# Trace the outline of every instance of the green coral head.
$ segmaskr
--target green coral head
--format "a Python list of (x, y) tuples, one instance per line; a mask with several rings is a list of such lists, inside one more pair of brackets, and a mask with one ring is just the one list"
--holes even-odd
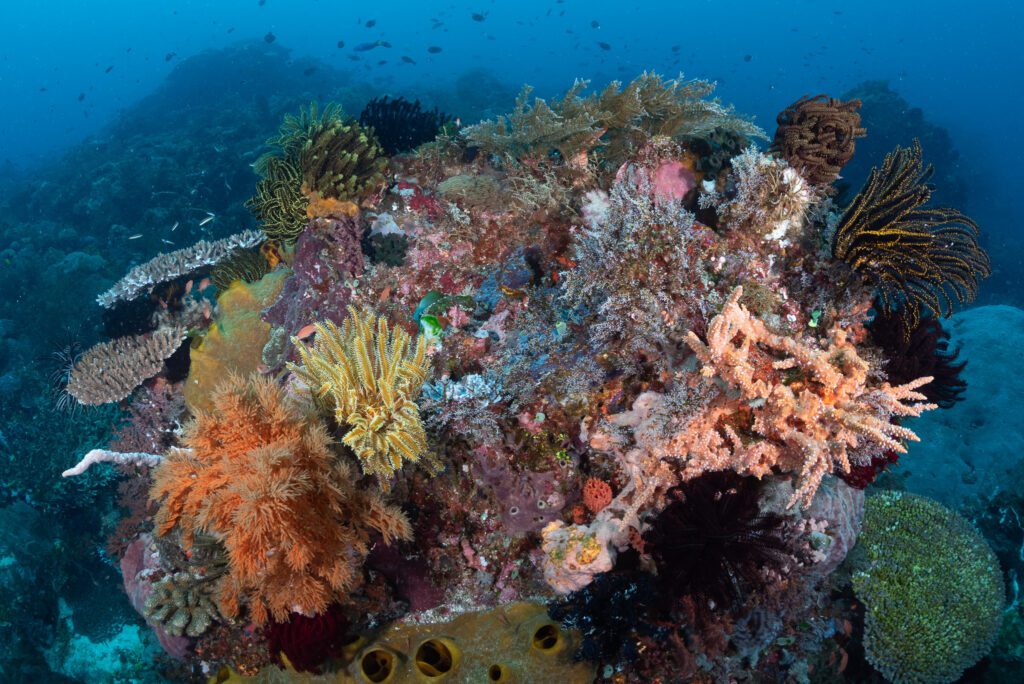
[(859, 560), (853, 578), (853, 591), (866, 607), (864, 644), (867, 660), (894, 684), (940, 684), (956, 681), (964, 671), (988, 653), (999, 630), (1006, 596), (999, 562), (981, 534), (961, 515), (928, 498), (889, 490), (867, 498), (864, 521), (857, 554)]

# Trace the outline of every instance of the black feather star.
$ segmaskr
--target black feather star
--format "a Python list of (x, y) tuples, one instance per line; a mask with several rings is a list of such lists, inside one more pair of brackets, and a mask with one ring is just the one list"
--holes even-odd
[(663, 592), (677, 598), (690, 597), (699, 606), (726, 611), (765, 584), (767, 570), (780, 569), (790, 558), (783, 528), (784, 518), (780, 515), (762, 512), (759, 506), (759, 482), (754, 478), (740, 476), (730, 471), (708, 473), (669, 491), (672, 503), (653, 521), (651, 528), (644, 536), (645, 544), (656, 564)]
[(921, 377), (930, 376), (934, 379), (920, 389), (927, 399), (943, 408), (949, 408), (959, 401), (968, 384), (960, 375), (966, 365), (966, 361), (958, 361), (959, 349), (949, 351), (949, 334), (937, 319), (924, 316), (915, 327), (907, 331), (904, 317), (887, 312), (879, 306), (879, 312), (870, 325), (872, 340), (884, 351), (886, 359), (884, 369), (891, 384), (896, 385), (906, 383)]

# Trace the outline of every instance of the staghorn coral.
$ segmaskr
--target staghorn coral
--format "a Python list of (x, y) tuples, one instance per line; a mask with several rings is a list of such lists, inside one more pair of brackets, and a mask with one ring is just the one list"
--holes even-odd
[(264, 238), (260, 232), (250, 230), (215, 241), (200, 241), (190, 247), (159, 255), (144, 264), (134, 267), (117, 283), (105, 292), (97, 297), (97, 302), (106, 309), (121, 301), (129, 301), (156, 285), (191, 273), (203, 267), (214, 265), (227, 258), (240, 248), (248, 248), (260, 244)]
[(422, 111), (419, 100), (410, 102), (402, 97), (395, 99), (386, 97), (370, 99), (358, 117), (359, 123), (373, 131), (385, 153), (389, 156), (413, 150), (422, 144), (432, 141), (447, 123), (452, 122), (452, 117), (442, 112), (436, 107), (431, 111)]
[(922, 166), (920, 145), (916, 139), (910, 148), (897, 148), (886, 157), (881, 167), (874, 168), (864, 186), (840, 218), (832, 243), (832, 254), (869, 280), (877, 289), (880, 306), (888, 312), (897, 311), (906, 319), (906, 333), (917, 327), (924, 311), (944, 318), (952, 313), (955, 300), (960, 303), (974, 299), (981, 279), (991, 274), (989, 257), (978, 243), (978, 225), (956, 209), (924, 207), (933, 193), (928, 183), (934, 169)]
[(508, 155), (516, 159), (545, 159), (554, 151), (564, 161), (574, 163), (594, 149), (600, 148), (599, 159), (615, 169), (653, 136), (679, 137), (709, 134), (716, 129), (735, 132), (746, 137), (766, 137), (758, 127), (740, 118), (716, 100), (705, 99), (714, 89), (714, 84), (705, 80), (663, 79), (655, 73), (644, 73), (625, 86), (615, 80), (601, 92), (582, 96), (589, 82), (579, 80), (560, 99), (549, 102), (539, 98), (529, 103), (530, 87), (522, 89), (512, 114), (466, 128), (463, 132), (469, 142), (489, 154)]
[(350, 468), (331, 450), (329, 436), (321, 422), (301, 412), (271, 380), (231, 375), (213, 396), (211, 411), (201, 411), (185, 429), (182, 448), (171, 449), (156, 470), (150, 497), (159, 502), (155, 533), (164, 536), (177, 528), (187, 549), (200, 533), (217, 537), (226, 549), (229, 569), (217, 583), (216, 605), (225, 618), (237, 616), (245, 604), (250, 618), (261, 625), (270, 617), (283, 622), (292, 611), (315, 616), (359, 584), (359, 567), (367, 552), (372, 531), (381, 533), (385, 543), (412, 537), (410, 527), (401, 511), (385, 504), (378, 496), (357, 488)]
[(160, 372), (164, 365), (164, 361), (176, 351), (185, 337), (185, 330), (178, 328), (164, 328), (147, 335), (120, 338), (96, 345), (79, 356), (68, 376), (66, 391), (80, 403), (93, 406), (118, 401), (125, 398), (144, 381)]
[(691, 331), (685, 339), (701, 363), (704, 378), (721, 380), (727, 389), (670, 441), (669, 451), (687, 457), (683, 477), (693, 477), (707, 471), (728, 469), (761, 477), (776, 468), (797, 473), (801, 481), (790, 502), (810, 502), (824, 475), (835, 470), (850, 471), (851, 451), (862, 447), (862, 441), (905, 454), (906, 450), (900, 440), (918, 440), (910, 429), (893, 424), (892, 417), (916, 416), (937, 406), (923, 402), (925, 398), (917, 389), (932, 380), (926, 376), (895, 387), (886, 382), (875, 388), (869, 382), (869, 368), (840, 327), (832, 328), (827, 349), (819, 349), (773, 333), (738, 302), (743, 290), (739, 286), (709, 325), (706, 345)]
[(853, 554), (857, 555), (852, 589), (866, 607), (864, 645), (868, 661), (894, 684), (946, 684), (958, 680), (965, 670), (987, 654), (999, 630), (1005, 598), (1003, 579), (998, 560), (981, 534), (962, 516), (925, 497), (890, 490), (867, 498), (862, 533)]
[(433, 460), (427, 455), (426, 438), (416, 400), (429, 372), (424, 336), (417, 336), (414, 348), (410, 348), (411, 337), (400, 327), (390, 329), (386, 319), (366, 309), (361, 313), (349, 306), (349, 315), (340, 330), (332, 321), (316, 324), (316, 335), (312, 348), (308, 348), (297, 338), (291, 338), (301, 357), (302, 366), (289, 363), (288, 367), (309, 387), (316, 400), (324, 403), (339, 424), (348, 428), (342, 441), (354, 451), (365, 473), (376, 475), (384, 490), (390, 487), (389, 480), (406, 461), (417, 462), (426, 455), (428, 464)]
[(775, 152), (788, 161), (790, 165), (798, 169), (807, 181), (815, 185), (829, 185), (837, 179), (842, 168), (854, 155), (856, 138), (866, 136), (867, 130), (860, 126), (860, 100), (842, 101), (822, 94), (813, 97), (803, 96), (780, 113), (777, 118), (778, 126), (772, 147)]

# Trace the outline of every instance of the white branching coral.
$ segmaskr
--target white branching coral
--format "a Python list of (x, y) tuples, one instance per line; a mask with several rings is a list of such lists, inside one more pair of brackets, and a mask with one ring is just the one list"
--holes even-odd
[(729, 179), (734, 193), (726, 201), (709, 192), (701, 198), (701, 206), (717, 205), (720, 214), (731, 228), (746, 230), (763, 236), (763, 240), (779, 242), (784, 246), (799, 234), (804, 225), (809, 208), (818, 198), (813, 188), (787, 162), (765, 155), (752, 146), (731, 160), (732, 172)]
[(248, 230), (219, 240), (211, 241), (202, 240), (189, 247), (160, 255), (131, 269), (124, 277), (108, 290), (97, 297), (97, 302), (106, 309), (121, 301), (130, 301), (155, 285), (190, 273), (205, 266), (215, 265), (239, 249), (249, 248), (261, 243), (266, 237), (261, 231)]
[(849, 472), (852, 451), (869, 443), (904, 454), (903, 440), (919, 440), (912, 430), (895, 424), (892, 418), (917, 415), (934, 408), (917, 389), (933, 380), (927, 376), (896, 387), (886, 383), (872, 387), (869, 381), (869, 367), (839, 326), (831, 329), (828, 347), (823, 349), (772, 332), (739, 303), (743, 288), (736, 288), (720, 314), (709, 325), (706, 343), (691, 331), (685, 339), (703, 365), (701, 373), (705, 380), (723, 384), (719, 395), (698, 418), (665, 444), (669, 451), (685, 458), (684, 478), (695, 477), (706, 471), (731, 469), (743, 474), (763, 476), (775, 469), (797, 474), (800, 483), (789, 505), (799, 500), (810, 501), (825, 474), (835, 471)]

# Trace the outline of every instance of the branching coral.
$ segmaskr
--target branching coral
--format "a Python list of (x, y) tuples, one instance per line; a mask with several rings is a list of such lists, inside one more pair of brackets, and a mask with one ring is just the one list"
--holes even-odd
[(825, 474), (837, 469), (845, 473), (851, 466), (850, 450), (862, 447), (862, 441), (902, 453), (906, 451), (901, 440), (918, 440), (912, 431), (891, 422), (893, 417), (914, 416), (937, 406), (927, 403), (918, 388), (932, 380), (926, 376), (895, 387), (886, 382), (875, 388), (869, 384), (869, 368), (841, 328), (832, 328), (827, 349), (818, 349), (792, 338), (776, 335), (738, 303), (743, 288), (736, 288), (720, 314), (709, 324), (706, 345), (691, 331), (686, 340), (703, 366), (701, 375), (724, 382), (727, 389), (670, 442), (670, 451), (686, 457), (684, 477), (692, 477), (706, 471), (728, 469), (761, 477), (775, 468), (798, 474), (801, 482), (791, 501), (810, 501)]
[(68, 376), (66, 392), (84, 405), (96, 405), (118, 401), (125, 398), (144, 381), (160, 372), (166, 360), (177, 350), (185, 336), (185, 331), (180, 328), (165, 328), (147, 335), (119, 338), (109, 342), (99, 344), (80, 355)]
[(97, 303), (108, 309), (118, 302), (130, 300), (157, 284), (168, 281), (193, 272), (203, 267), (216, 264), (232, 255), (237, 249), (252, 247), (263, 241), (264, 237), (260, 232), (251, 230), (214, 241), (200, 241), (189, 247), (165, 254), (161, 254), (147, 262), (133, 268), (117, 283), (97, 298)]
[(538, 98), (529, 104), (530, 88), (525, 88), (517, 99), (515, 110), (506, 117), (484, 122), (465, 129), (466, 139), (486, 152), (522, 159), (545, 159), (555, 151), (563, 161), (575, 162), (579, 156), (601, 147), (600, 159), (615, 169), (652, 136), (698, 136), (711, 133), (715, 128), (735, 132), (747, 137), (764, 137), (764, 133), (756, 126), (740, 118), (716, 100), (705, 99), (715, 88), (709, 81), (676, 79), (666, 81), (656, 74), (644, 73), (625, 86), (613, 81), (599, 94), (581, 95), (588, 85), (587, 81), (577, 81), (563, 97), (550, 103)]
[(216, 601), (219, 611), (228, 618), (238, 615), (244, 602), (253, 621), (264, 624), (270, 616), (281, 622), (293, 611), (311, 615), (320, 613), (358, 583), (360, 563), (367, 553), (372, 530), (382, 533), (385, 543), (412, 536), (404, 515), (373, 494), (357, 489), (351, 469), (330, 450), (330, 439), (323, 425), (290, 403), (283, 390), (268, 379), (231, 377), (213, 397), (213, 410), (200, 413), (186, 428), (183, 440), (185, 448), (171, 450), (155, 471), (151, 497), (161, 503), (156, 519), (156, 534), (165, 535), (177, 527), (186, 546), (201, 532), (219, 538), (228, 553), (229, 570), (217, 584)]
[(777, 117), (778, 126), (772, 148), (788, 161), (790, 165), (800, 170), (803, 176), (813, 185), (828, 185), (837, 179), (842, 168), (854, 155), (856, 138), (866, 136), (866, 129), (860, 126), (860, 100), (841, 101), (822, 94), (812, 97), (804, 96), (786, 108)]
[(988, 652), (999, 630), (1005, 598), (1002, 573), (999, 562), (985, 540), (965, 518), (929, 499), (892, 490), (867, 498), (862, 535), (854, 553), (860, 557), (853, 578), (853, 590), (866, 607), (864, 644), (867, 660), (889, 680), (898, 684), (942, 684), (958, 680), (961, 675)]
[(832, 248), (833, 255), (870, 280), (877, 287), (880, 305), (887, 311), (900, 311), (907, 321), (907, 332), (916, 328), (924, 310), (942, 317), (952, 314), (955, 300), (960, 303), (973, 299), (977, 292), (980, 279), (991, 274), (989, 258), (978, 242), (978, 225), (956, 209), (923, 207), (931, 197), (933, 188), (927, 183), (933, 172), (932, 166), (922, 167), (920, 144), (916, 140), (910, 148), (897, 148), (887, 156), (880, 168), (874, 168), (864, 186), (841, 217), (834, 236)]
[(432, 111), (422, 111), (419, 100), (410, 102), (402, 97), (393, 100), (387, 96), (370, 100), (359, 115), (359, 122), (362, 126), (370, 128), (376, 136), (384, 152), (389, 156), (412, 150), (424, 143), (432, 141), (447, 123), (451, 122), (451, 117), (435, 107)]
[(418, 336), (414, 348), (410, 348), (411, 337), (400, 327), (389, 328), (387, 320), (368, 310), (361, 313), (349, 306), (349, 316), (340, 330), (333, 322), (317, 323), (314, 344), (310, 349), (293, 337), (303, 365), (288, 364), (289, 368), (309, 387), (316, 400), (324, 402), (339, 424), (348, 427), (343, 442), (353, 449), (366, 473), (377, 475), (382, 488), (389, 488), (389, 480), (402, 466), (405, 461), (418, 462), (424, 456), (431, 462), (418, 406), (415, 401), (429, 373), (424, 336)]

